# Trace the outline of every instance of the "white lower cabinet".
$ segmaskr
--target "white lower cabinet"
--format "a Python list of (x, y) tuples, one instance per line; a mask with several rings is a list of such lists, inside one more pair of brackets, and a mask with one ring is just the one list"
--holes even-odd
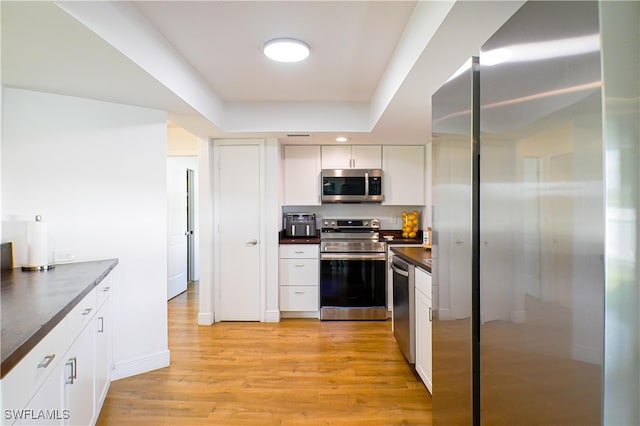
[(432, 393), (432, 295), (431, 274), (416, 266), (415, 271), (415, 317), (416, 325), (415, 329), (416, 343), (415, 369), (425, 384), (428, 390)]
[(88, 326), (83, 329), (80, 335), (72, 346), (64, 360), (65, 364), (63, 380), (64, 380), (64, 394), (65, 408), (68, 410), (69, 418), (65, 420), (64, 424), (69, 425), (88, 425), (93, 423), (95, 410), (94, 397), (94, 356), (95, 352), (94, 341), (94, 332), (92, 327)]
[(319, 311), (319, 246), (315, 244), (280, 245), (279, 262), (279, 308), (283, 316), (291, 317), (302, 316), (317, 316)]
[(110, 276), (108, 276), (64, 317), (62, 321), (2, 379), (2, 388), (3, 424), (30, 425), (91, 425), (96, 423), (109, 386), (112, 367), (111, 332), (111, 303), (110, 299), (111, 283)]

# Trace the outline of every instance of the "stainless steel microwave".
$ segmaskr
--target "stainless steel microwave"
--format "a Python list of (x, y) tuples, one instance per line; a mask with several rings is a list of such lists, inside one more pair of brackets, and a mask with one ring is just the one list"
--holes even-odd
[(382, 169), (323, 169), (321, 173), (322, 193), (321, 198), (322, 202), (343, 202), (347, 203), (370, 202), (383, 202), (382, 184), (383, 174)]

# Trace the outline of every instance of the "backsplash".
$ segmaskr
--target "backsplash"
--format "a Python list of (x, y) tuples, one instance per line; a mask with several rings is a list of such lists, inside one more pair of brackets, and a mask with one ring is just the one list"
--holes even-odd
[(319, 206), (283, 206), (282, 209), (283, 214), (300, 212), (309, 213), (315, 213), (318, 227), (319, 230), (321, 226), (321, 219), (328, 218), (354, 219), (365, 218), (376, 218), (380, 220), (381, 229), (400, 230), (402, 227), (401, 223), (402, 219), (401, 215), (403, 211), (411, 211), (416, 210), (421, 213), (422, 225), (424, 225), (424, 206), (385, 206), (377, 204), (353, 204), (338, 203), (334, 204), (326, 204)]

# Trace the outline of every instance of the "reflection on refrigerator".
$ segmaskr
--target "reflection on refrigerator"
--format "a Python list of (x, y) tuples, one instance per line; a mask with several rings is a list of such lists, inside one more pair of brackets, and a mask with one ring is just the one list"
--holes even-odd
[[(604, 254), (602, 107), (598, 11), (597, 2), (528, 2), (483, 45), (479, 58), (479, 79), (473, 80), (473, 67), (446, 83), (433, 97), (433, 204), (434, 252), (438, 265), (434, 283), (439, 293), (434, 303), (437, 314), (433, 326), (434, 424), (529, 425), (559, 424), (574, 425), (601, 424), (603, 414)], [(474, 142), (479, 138), (479, 163), (473, 168)], [(473, 287), (472, 263), (477, 262), (477, 288)], [(473, 94), (479, 94), (479, 108), (473, 108)], [(479, 119), (479, 135), (474, 132), (473, 119)], [(479, 218), (478, 234), (473, 233), (474, 218)], [(474, 194), (479, 202), (474, 215)]]

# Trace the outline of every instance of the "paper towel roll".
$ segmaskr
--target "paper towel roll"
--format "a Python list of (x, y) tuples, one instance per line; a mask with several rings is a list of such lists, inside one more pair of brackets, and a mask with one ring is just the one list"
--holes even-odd
[(48, 236), (47, 223), (41, 220), (40, 216), (36, 216), (36, 220), (28, 223), (27, 231), (28, 251), (28, 266), (33, 267), (40, 267), (47, 266), (49, 261), (48, 250)]

